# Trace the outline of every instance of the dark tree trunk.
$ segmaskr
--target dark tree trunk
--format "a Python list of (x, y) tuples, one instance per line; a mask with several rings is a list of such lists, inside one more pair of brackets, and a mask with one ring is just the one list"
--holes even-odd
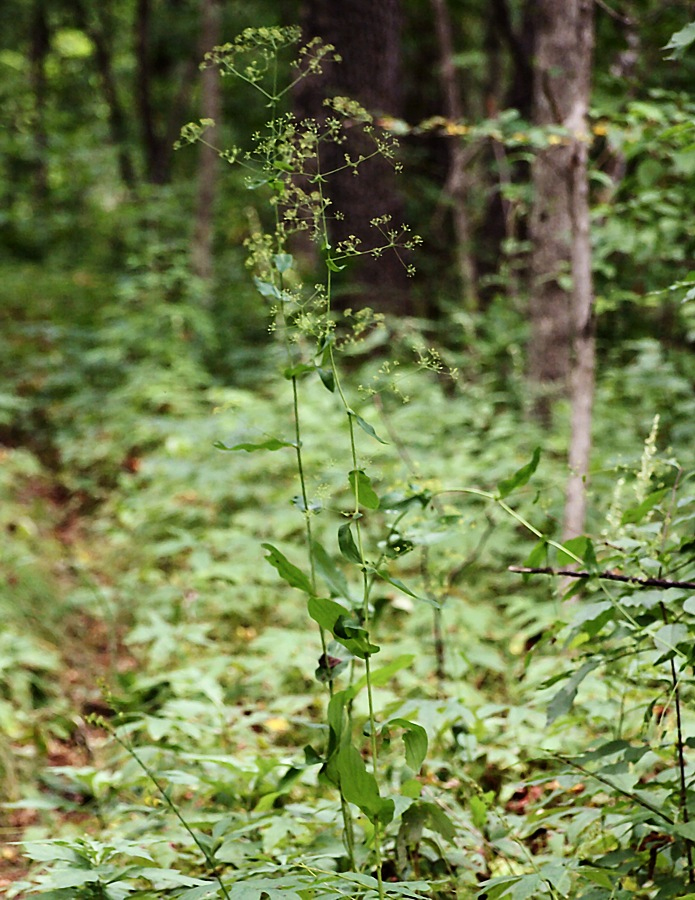
[(34, 194), (37, 201), (44, 201), (48, 194), (48, 138), (45, 120), (47, 85), (45, 62), (50, 46), (50, 36), (46, 12), (45, 0), (35, 0), (32, 11), (31, 24), (30, 67), (30, 75), (34, 101), (34, 129), (33, 133), (35, 157), (34, 166)]
[[(443, 191), (451, 205), (456, 247), (456, 260), (464, 308), (473, 311), (478, 305), (477, 263), (472, 251), (472, 236), (468, 208), (469, 178), (466, 168), (466, 154), (464, 144), (455, 136), (449, 143), (449, 169)], [(453, 121), (460, 121), (463, 117), (463, 107), (457, 71), (454, 60), (454, 47), (451, 23), (446, 0), (431, 0), (440, 55), (440, 77), (446, 118)]]
[(151, 183), (163, 183), (167, 180), (162, 158), (162, 148), (156, 132), (151, 92), (152, 86), (152, 69), (149, 50), (151, 11), (150, 0), (137, 0), (135, 31), (135, 48), (137, 64), (137, 106), (139, 114), (145, 164), (146, 180)]
[[(164, 184), (171, 180), (173, 145), (185, 116), (185, 112), (194, 78), (196, 44), (192, 41), (190, 58), (182, 59), (173, 54), (170, 48), (160, 43), (155, 55), (152, 51), (152, 28), (153, 6), (151, 0), (137, 0), (135, 19), (135, 52), (137, 67), (136, 105), (139, 116), (145, 166), (146, 180), (153, 184)], [(164, 84), (172, 86), (179, 83), (172, 99), (168, 100), (165, 109), (158, 108), (153, 99), (154, 83), (160, 86)], [(166, 6), (159, 4), (159, 14), (177, 16), (176, 4), (171, 0)]]
[(108, 11), (105, 4), (96, 4), (95, 11), (98, 21), (95, 23), (90, 20), (83, 0), (73, 0), (77, 23), (92, 40), (95, 50), (95, 58), (104, 96), (109, 112), (109, 126), (112, 143), (116, 149), (120, 176), (124, 185), (129, 188), (135, 187), (137, 180), (131, 154), (128, 145), (128, 130), (126, 120), (119, 96), (113, 68), (111, 47), (108, 40), (109, 27), (105, 17)]
[[(305, 0), (302, 11), (302, 21), (306, 38), (317, 36), (334, 45), (343, 62), (327, 66), (321, 79), (306, 79), (297, 93), (295, 100), (299, 115), (320, 118), (323, 114), (322, 102), (326, 96), (347, 95), (357, 100), (371, 113), (397, 116), (400, 112), (401, 98), (400, 45), (402, 19), (399, 0), (345, 0), (341, 3), (328, 3), (323, 0)], [(395, 174), (389, 162), (376, 157), (361, 166), (357, 178), (350, 172), (339, 173), (331, 179), (328, 189), (334, 210), (341, 213), (344, 218), (332, 223), (332, 240), (341, 240), (353, 234), (362, 239), (367, 247), (379, 237), (369, 223), (376, 216), (389, 215), (395, 228), (403, 222), (403, 205), (398, 193)], [(377, 260), (366, 257), (353, 270), (359, 287), (353, 288), (340, 299), (343, 306), (353, 305), (358, 301), (380, 311), (407, 313), (411, 311), (409, 286), (404, 267), (394, 253), (387, 253)], [(334, 163), (340, 165), (345, 151), (355, 154), (364, 149), (357, 133), (349, 136), (349, 145), (335, 150)], [(333, 168), (330, 158), (321, 167)]]
[[(193, 271), (201, 278), (209, 282), (213, 275), (213, 246), (214, 204), (219, 158), (217, 152), (208, 146), (199, 145), (198, 184), (192, 254)], [(201, 94), (201, 116), (215, 121), (218, 128), (222, 109), (221, 89), (219, 73), (217, 67), (209, 66), (203, 70)], [(215, 46), (221, 43), (221, 0), (201, 0), (201, 57)], [(211, 143), (215, 144), (214, 137), (210, 135)]]

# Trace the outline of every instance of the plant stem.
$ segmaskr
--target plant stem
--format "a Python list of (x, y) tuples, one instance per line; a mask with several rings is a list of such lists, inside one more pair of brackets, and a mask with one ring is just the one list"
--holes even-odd
[[(690, 822), (687, 804), (687, 792), (681, 707), (680, 686), (675, 660), (672, 656), (669, 661), (677, 725), (676, 756), (679, 773), (679, 802), (682, 819), (685, 824)], [(695, 869), (693, 859), (693, 842), (686, 838), (685, 842), (689, 884), (695, 884)], [(660, 607), (664, 624), (668, 624), (668, 615), (665, 605), (662, 600)]]
[[(374, 778), (378, 780), (378, 774), (377, 770), (378, 756), (377, 740), (372, 688), (370, 658), (368, 653), (365, 660), (365, 670), (369, 713), (371, 753)], [(374, 821), (374, 844), (379, 900), (385, 898), (383, 883), (381, 845), (380, 823), (377, 816)]]
[(132, 745), (128, 743), (113, 729), (112, 734), (117, 743), (126, 751), (143, 771), (157, 790), (168, 807), (178, 820), (200, 851), (210, 869), (211, 874), (217, 882), (226, 900), (231, 900), (231, 896), (217, 871), (217, 867), (206, 848), (189, 825), (155, 774), (139, 755)]

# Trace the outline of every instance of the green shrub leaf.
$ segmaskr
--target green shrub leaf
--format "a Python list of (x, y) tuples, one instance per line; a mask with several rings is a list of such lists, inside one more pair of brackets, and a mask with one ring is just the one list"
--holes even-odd
[(540, 461), (541, 451), (540, 446), (534, 449), (531, 461), (519, 469), (510, 477), (498, 483), (497, 490), (497, 498), (502, 500), (519, 487), (524, 486), (530, 479), (536, 470)]
[(281, 578), (288, 584), (293, 587), (303, 591), (309, 595), (313, 594), (312, 586), (308, 577), (298, 568), (291, 563), (287, 559), (279, 550), (269, 543), (263, 543), (261, 546), (268, 551), (267, 560), (278, 572)]

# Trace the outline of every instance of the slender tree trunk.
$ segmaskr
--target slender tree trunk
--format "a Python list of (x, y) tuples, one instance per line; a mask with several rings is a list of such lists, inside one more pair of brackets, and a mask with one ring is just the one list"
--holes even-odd
[[(210, 281), (213, 275), (213, 247), (214, 203), (219, 159), (215, 150), (201, 144), (198, 167), (198, 188), (192, 249), (192, 263), (194, 272), (202, 279)], [(201, 102), (201, 117), (213, 119), (219, 127), (222, 106), (219, 73), (216, 67), (211, 66), (204, 69), (202, 75)], [(221, 42), (221, 5), (219, 0), (201, 0), (201, 57)]]
[(97, 25), (91, 22), (83, 0), (73, 0), (77, 23), (93, 42), (95, 50), (95, 58), (104, 96), (109, 112), (109, 127), (111, 140), (117, 152), (119, 172), (123, 184), (129, 188), (134, 188), (137, 181), (135, 170), (128, 144), (128, 130), (125, 115), (119, 97), (113, 67), (111, 50), (107, 35), (109, 30), (103, 16), (107, 11), (107, 4), (97, 4), (94, 9), (98, 19)]
[[(475, 310), (478, 305), (476, 260), (472, 252), (470, 222), (467, 209), (468, 189), (465, 150), (460, 140), (454, 137), (449, 145), (449, 170), (444, 190), (451, 204), (456, 245), (456, 258), (464, 309)], [(458, 121), (463, 118), (463, 107), (454, 59), (454, 51), (451, 21), (445, 0), (431, 0), (433, 9), (440, 56), (440, 78), (444, 100), (445, 114), (449, 120)]]
[(591, 65), (594, 37), (592, 0), (580, 0), (577, 25), (578, 89), (572, 113), (566, 124), (572, 134), (571, 205), (572, 229), (572, 344), (573, 354), (571, 374), (571, 430), (569, 454), (570, 475), (567, 486), (563, 536), (567, 539), (581, 534), (585, 528), (586, 505), (586, 492), (591, 446), (592, 411), (595, 375), (595, 331), (588, 177), (588, 156), (589, 142), (588, 109), (591, 81)]
[(44, 201), (48, 194), (48, 137), (45, 120), (47, 85), (45, 62), (50, 47), (50, 37), (46, 12), (45, 0), (35, 0), (32, 12), (31, 26), (30, 74), (34, 100), (34, 142), (35, 154), (34, 177), (34, 194), (37, 201)]

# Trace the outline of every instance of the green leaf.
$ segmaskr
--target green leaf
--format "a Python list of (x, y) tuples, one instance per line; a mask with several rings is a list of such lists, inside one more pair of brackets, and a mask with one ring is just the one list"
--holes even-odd
[(688, 642), (689, 638), (688, 628), (683, 624), (679, 623), (673, 624), (662, 625), (652, 636), (657, 650), (669, 654), (675, 651), (678, 645)]
[(294, 447), (295, 443), (280, 440), (275, 438), (271, 438), (265, 441), (257, 443), (244, 442), (231, 446), (227, 445), (220, 441), (216, 441), (213, 445), (216, 449), (224, 451), (240, 451), (253, 452), (263, 450), (275, 451), (285, 447)]
[(345, 744), (340, 748), (337, 758), (337, 767), (340, 778), (340, 785), (342, 794), (348, 802), (353, 803), (363, 812), (372, 823), (379, 822), (385, 826), (392, 820), (395, 807), (393, 800), (381, 798), (376, 780), (373, 774), (368, 772), (361, 754), (352, 744)]
[(267, 560), (278, 572), (281, 578), (288, 584), (293, 587), (303, 591), (309, 595), (313, 594), (311, 583), (308, 577), (298, 568), (288, 561), (286, 557), (276, 548), (272, 545), (264, 542), (261, 546), (268, 551)]
[(338, 536), (338, 541), (341, 554), (349, 561), (357, 564), (361, 566), (364, 565), (363, 561), (351, 532), (350, 523), (347, 523), (339, 527)]
[(400, 727), (404, 729), (404, 740), (406, 751), (406, 764), (417, 773), (420, 769), (427, 753), (428, 745), (427, 733), (423, 727), (418, 724), (403, 718), (395, 718), (388, 721), (388, 724)]
[(691, 22), (683, 28), (672, 35), (668, 43), (663, 49), (674, 51), (665, 58), (669, 59), (678, 59), (682, 57), (685, 51), (695, 40), (695, 22)]
[(283, 273), (291, 269), (294, 261), (292, 255), (285, 253), (275, 254), (273, 258), (274, 265), (278, 272)]
[(331, 257), (325, 256), (325, 262), (326, 266), (330, 271), (335, 272), (340, 272), (345, 269), (345, 265), (338, 265)]
[(440, 604), (436, 601), (426, 596), (416, 593), (409, 588), (399, 579), (390, 575), (388, 572), (382, 569), (371, 568), (370, 570), (376, 573), (379, 577), (399, 590), (408, 596), (425, 603), (436, 609), (440, 609)]
[(354, 655), (362, 659), (379, 652), (380, 646), (371, 643), (368, 633), (365, 628), (352, 618), (349, 610), (335, 601), (327, 598), (310, 597), (308, 604), (308, 612), (311, 618), (332, 634), (334, 638)]
[(536, 568), (541, 567), (547, 563), (547, 558), (548, 544), (546, 539), (542, 538), (534, 546), (526, 560), (524, 566), (528, 568)]
[(326, 598), (311, 597), (307, 605), (309, 616), (323, 628), (332, 632), (336, 621), (350, 611), (336, 601)]
[(458, 832), (456, 827), (450, 818), (442, 808), (437, 803), (429, 802), (423, 802), (422, 807), (426, 810), (429, 828), (443, 836), (447, 841), (453, 841), (457, 835)]
[(349, 482), (358, 503), (368, 509), (375, 510), (379, 508), (380, 502), (378, 497), (372, 487), (371, 481), (363, 470), (352, 470), (348, 476)]
[(336, 565), (333, 560), (320, 542), (313, 540), (311, 545), (315, 568), (317, 573), (326, 583), (332, 596), (336, 596), (349, 598), (350, 594), (348, 583), (343, 573)]
[(482, 830), (485, 826), (487, 822), (488, 807), (484, 800), (479, 796), (474, 794), (469, 798), (468, 803), (474, 828), (475, 827)]
[(352, 410), (348, 410), (348, 415), (354, 418), (361, 429), (367, 434), (382, 444), (388, 444), (388, 442), (379, 437), (373, 427), (364, 419)]
[(571, 709), (577, 694), (580, 684), (588, 674), (600, 665), (600, 659), (586, 661), (569, 679), (562, 688), (552, 699), (548, 705), (547, 712), (547, 723), (552, 724), (558, 717), (567, 713)]
[(266, 298), (278, 300), (282, 300), (283, 296), (279, 289), (274, 285), (272, 283), (263, 281), (257, 277), (254, 277), (254, 283), (259, 293)]
[(333, 629), (333, 636), (352, 653), (360, 658), (365, 659), (369, 656), (379, 652), (380, 646), (371, 643), (368, 632), (361, 624), (350, 617), (343, 615), (336, 620)]
[(652, 492), (636, 507), (626, 510), (621, 519), (621, 525), (640, 523), (651, 510), (669, 493), (669, 489), (665, 488)]
[(285, 368), (283, 371), (283, 375), (285, 379), (290, 380), (293, 378), (299, 377), (305, 374), (316, 372), (316, 367), (312, 365), (300, 363), (294, 366)]
[(333, 370), (330, 368), (326, 368), (322, 366), (318, 366), (317, 369), (320, 379), (329, 392), (333, 393), (335, 390), (335, 379)]
[(502, 499), (506, 497), (516, 489), (527, 484), (531, 477), (537, 469), (539, 463), (541, 452), (541, 448), (537, 446), (534, 450), (531, 461), (519, 469), (510, 477), (500, 482), (497, 487), (497, 499)]
[(681, 823), (674, 826), (672, 832), (690, 841), (695, 841), (695, 822), (690, 822), (686, 823)]
[(563, 566), (576, 563), (575, 557), (578, 557), (588, 568), (597, 566), (596, 559), (591, 540), (583, 535), (581, 535), (565, 541), (562, 546), (569, 552), (566, 553), (558, 549), (558, 565)]

